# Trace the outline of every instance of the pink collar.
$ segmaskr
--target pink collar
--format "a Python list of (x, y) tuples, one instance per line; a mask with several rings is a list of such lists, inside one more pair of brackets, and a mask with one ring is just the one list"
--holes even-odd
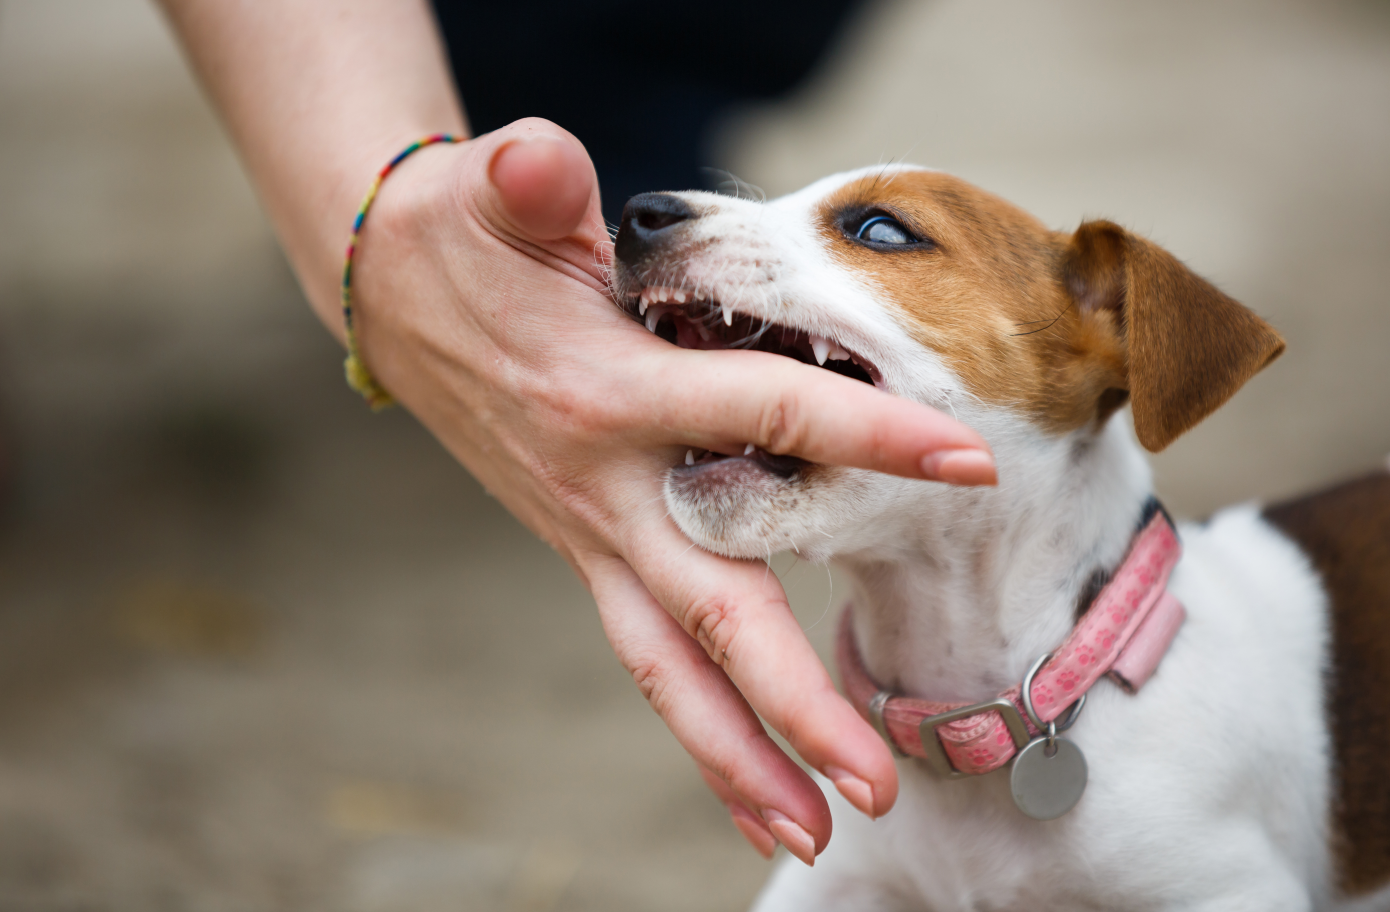
[[(836, 647), (845, 692), (858, 711), (901, 753), (925, 759), (937, 772), (949, 777), (986, 774), (1007, 764), (1033, 737), (1068, 727), (1087, 691), (1105, 674), (1131, 694), (1137, 692), (1153, 673), (1187, 615), (1181, 603), (1165, 590), (1169, 575), (1181, 555), (1181, 547), (1171, 523), (1160, 507), (1136, 536), (1124, 561), (1064, 642), (1049, 656), (1039, 660), (1025, 680), (1030, 682), (1031, 710), (1023, 705), (1021, 685), (1010, 688), (995, 699), (978, 704), (942, 703), (890, 694), (872, 681), (860, 658), (851, 623), (852, 607), (845, 610)], [(1058, 717), (1075, 705), (1064, 721)]]

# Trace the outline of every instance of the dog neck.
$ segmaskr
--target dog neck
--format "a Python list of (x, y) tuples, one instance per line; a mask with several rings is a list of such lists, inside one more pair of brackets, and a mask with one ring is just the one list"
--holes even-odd
[(994, 491), (976, 492), (933, 487), (917, 508), (914, 541), (898, 543), (891, 553), (867, 551), (840, 557), (854, 584), (855, 631), (868, 672), (881, 685), (899, 693), (935, 700), (967, 702), (988, 699), (1020, 680), (1030, 663), (1062, 642), (1077, 620), (1079, 602), (1094, 595), (1095, 581), (1114, 570), (1123, 557), (1152, 490), (1151, 471), (1125, 425), (1113, 420), (1104, 428), (1041, 441), (1036, 433), (1007, 436), (1024, 444), (996, 446), (1001, 482)]

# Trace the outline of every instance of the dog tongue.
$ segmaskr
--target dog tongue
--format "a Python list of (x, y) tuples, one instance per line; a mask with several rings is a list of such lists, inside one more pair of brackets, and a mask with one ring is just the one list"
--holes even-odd
[(703, 350), (721, 350), (729, 347), (718, 335), (702, 324), (693, 321), (678, 313), (673, 316), (677, 331), (677, 338), (676, 343), (680, 348)]

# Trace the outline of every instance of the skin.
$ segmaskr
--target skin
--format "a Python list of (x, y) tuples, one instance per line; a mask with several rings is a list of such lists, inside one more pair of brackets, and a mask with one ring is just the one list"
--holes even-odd
[[(660, 480), (690, 446), (735, 453), (749, 441), (773, 453), (961, 484), (993, 484), (993, 458), (980, 436), (937, 411), (765, 352), (683, 352), (624, 318), (608, 299), (602, 264), (612, 260), (593, 168), (579, 141), (553, 123), (525, 120), (463, 144), (426, 148), (397, 169), (383, 187), (361, 237), (353, 290), (363, 358), (376, 377), (517, 517), (565, 557), (593, 593), (612, 648), (756, 849), (768, 855), (779, 841), (809, 864), (831, 837), (830, 810), (815, 783), (766, 735), (759, 715), (866, 814), (885, 814), (897, 795), (896, 773), (888, 749), (840, 696), (794, 620), (780, 585), (760, 561), (729, 560), (695, 549), (665, 514)], [(266, 5), (205, 0), (161, 0), (164, 10), (231, 133), (314, 311), (341, 341), (338, 284), (349, 223), (375, 171), (410, 141), (433, 132), (468, 133), (430, 10), (420, 0), (290, 0)]]

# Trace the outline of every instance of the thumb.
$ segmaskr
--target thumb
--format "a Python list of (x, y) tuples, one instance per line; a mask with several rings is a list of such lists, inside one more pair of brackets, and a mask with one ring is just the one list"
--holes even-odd
[(572, 238), (589, 246), (607, 237), (602, 220), (597, 179), (591, 159), (581, 143), (571, 134), (552, 123), (538, 118), (528, 118), (504, 127), (493, 134), (496, 145), (491, 155), (487, 171), (494, 197), (495, 213), (522, 238), (542, 243)]

